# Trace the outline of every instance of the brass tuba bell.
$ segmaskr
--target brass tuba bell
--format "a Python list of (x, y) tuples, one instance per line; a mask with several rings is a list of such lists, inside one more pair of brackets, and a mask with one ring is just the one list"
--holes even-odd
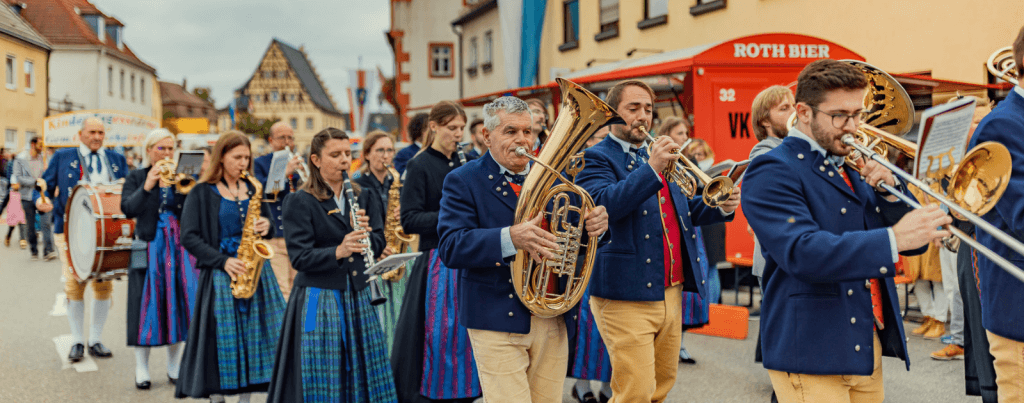
[(989, 71), (996, 77), (1015, 85), (1019, 85), (1021, 71), (1018, 67), (1013, 57), (1013, 52), (1011, 47), (1007, 46), (999, 49), (990, 55), (987, 61), (986, 65)]
[[(606, 124), (617, 121), (623, 123), (621, 118), (609, 105), (587, 90), (572, 82), (558, 78), (557, 82), (563, 95), (560, 114), (553, 124), (546, 143), (538, 157), (533, 157), (527, 149), (516, 149), (518, 155), (527, 157), (535, 162), (522, 187), (515, 214), (515, 225), (529, 220), (543, 211), (546, 228), (556, 236), (559, 249), (554, 251), (557, 259), (535, 262), (526, 251), (519, 250), (511, 266), (512, 281), (519, 299), (537, 317), (548, 318), (563, 314), (578, 303), (588, 286), (597, 250), (597, 238), (591, 237), (585, 245), (580, 244), (584, 233), (583, 215), (594, 207), (594, 202), (587, 192), (562, 175), (563, 170), (574, 178), (583, 168), (582, 150), (591, 136)], [(549, 283), (565, 277), (566, 285), (563, 292), (549, 292)], [(581, 248), (585, 248), (580, 262)], [(556, 179), (562, 182), (556, 185)]]

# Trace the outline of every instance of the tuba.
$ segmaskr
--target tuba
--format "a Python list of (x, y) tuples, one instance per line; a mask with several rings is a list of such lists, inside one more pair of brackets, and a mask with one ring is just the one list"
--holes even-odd
[(243, 261), (246, 267), (246, 274), (237, 277), (230, 283), (232, 294), (236, 299), (247, 299), (253, 296), (257, 288), (265, 259), (272, 259), (274, 255), (274, 249), (255, 232), (256, 221), (261, 217), (262, 186), (258, 180), (247, 171), (243, 171), (241, 178), (247, 180), (253, 188), (253, 195), (251, 196), (240, 242), (237, 252), (237, 258)]
[(998, 78), (1011, 83), (1015, 85), (1019, 85), (1022, 67), (1017, 66), (1013, 56), (1013, 52), (1011, 47), (1007, 46), (996, 51), (988, 58), (986, 65), (991, 74)]
[[(555, 252), (557, 259), (535, 262), (526, 251), (519, 250), (511, 266), (512, 283), (522, 304), (538, 317), (547, 318), (563, 314), (578, 303), (588, 286), (596, 253), (597, 239), (592, 237), (586, 245), (581, 244), (584, 232), (582, 216), (594, 207), (594, 202), (587, 192), (562, 175), (563, 170), (574, 178), (583, 168), (582, 150), (590, 137), (600, 128), (609, 123), (623, 123), (617, 113), (607, 104), (590, 92), (576, 84), (559, 78), (557, 82), (563, 95), (561, 113), (555, 121), (546, 144), (537, 158), (526, 149), (521, 147), (515, 151), (518, 155), (530, 158), (538, 169), (531, 169), (522, 187), (515, 213), (515, 225), (529, 220), (543, 210), (546, 227), (556, 236), (559, 247)], [(549, 292), (548, 283), (565, 276), (566, 286), (563, 292)], [(583, 247), (583, 261), (578, 261)], [(556, 179), (562, 182), (556, 185)]]
[(188, 194), (196, 184), (196, 180), (188, 174), (182, 173), (176, 173), (176, 165), (174, 161), (169, 158), (165, 158), (154, 163), (151, 169), (158, 169), (161, 179), (166, 183), (176, 187), (178, 193), (184, 194)]

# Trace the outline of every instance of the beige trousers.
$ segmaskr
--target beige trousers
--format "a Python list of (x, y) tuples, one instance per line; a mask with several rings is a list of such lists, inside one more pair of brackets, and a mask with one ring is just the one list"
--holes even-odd
[(287, 301), (289, 297), (297, 271), (291, 265), (284, 237), (276, 237), (269, 240), (270, 245), (274, 248), (274, 256), (271, 260), (271, 265), (273, 269), (275, 276), (278, 280), (284, 299)]
[(769, 376), (780, 403), (813, 403), (818, 402), (841, 403), (855, 403), (884, 402), (884, 387), (881, 360), (881, 348), (879, 339), (876, 332), (873, 339), (874, 349), (874, 371), (870, 376), (844, 375), (810, 375), (769, 370)]
[(78, 282), (72, 273), (69, 261), (68, 249), (65, 234), (54, 234), (54, 241), (58, 255), (60, 259), (65, 280), (65, 292), (68, 300), (77, 301), (83, 300), (86, 286), (91, 282), (95, 300), (109, 300), (114, 284), (110, 281), (92, 281), (81, 283)]
[(986, 331), (990, 346), (990, 352), (994, 358), (998, 396), (998, 402), (1002, 403), (1011, 402), (1024, 402), (1024, 343), (1003, 337), (990, 332)]
[(484, 401), (488, 403), (551, 403), (562, 402), (563, 385), (566, 377), (568, 361), (568, 341), (565, 323), (563, 317), (547, 318), (539, 318), (534, 315), (531, 319), (531, 329), (529, 334), (521, 334), (474, 329), (467, 329), (479, 375)]
[(610, 402), (615, 403), (650, 402), (663, 402), (674, 385), (678, 369), (678, 354), (682, 339), (682, 285), (665, 288), (665, 301), (618, 301), (591, 296), (591, 307), (596, 323), (608, 350), (612, 366), (611, 385), (613, 395)]

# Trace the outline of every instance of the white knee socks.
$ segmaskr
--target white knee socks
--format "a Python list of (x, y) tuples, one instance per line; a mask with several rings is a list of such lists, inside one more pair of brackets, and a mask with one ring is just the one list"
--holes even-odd
[(251, 393), (244, 393), (239, 395), (239, 399), (238, 402), (241, 403), (249, 403), (250, 401)]
[(167, 373), (170, 378), (177, 379), (179, 375), (180, 365), (182, 357), (184, 342), (180, 342), (178, 343), (167, 346), (168, 359), (167, 368)]
[(111, 299), (105, 300), (94, 300), (92, 306), (92, 315), (90, 327), (90, 332), (89, 345), (91, 346), (101, 342), (101, 338), (103, 329), (111, 303)]
[(148, 364), (150, 349), (149, 347), (135, 347), (136, 367), (136, 371), (135, 378), (136, 382), (150, 381), (151, 379), (148, 368)]
[(590, 384), (590, 380), (582, 379), (577, 379), (574, 387), (576, 391), (578, 396), (582, 399), (587, 392), (592, 392), (591, 386)]
[(607, 397), (611, 397), (612, 395), (612, 390), (610, 386), (610, 382), (601, 382), (601, 387), (600, 394)]
[(72, 344), (84, 344), (84, 301), (80, 300), (68, 300), (67, 313), (72, 336)]

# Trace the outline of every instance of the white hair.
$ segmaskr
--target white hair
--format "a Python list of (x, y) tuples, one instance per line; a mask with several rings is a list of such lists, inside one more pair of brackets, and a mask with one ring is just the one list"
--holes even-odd
[(525, 114), (529, 115), (532, 122), (532, 114), (527, 103), (521, 99), (511, 96), (503, 96), (487, 104), (483, 107), (484, 121), (484, 126), (489, 132), (495, 130), (500, 123), (500, 119), (498, 113), (503, 111), (507, 114)]
[(152, 165), (150, 160), (149, 162), (149, 149), (162, 140), (169, 138), (175, 141), (175, 134), (164, 128), (158, 128), (147, 134), (144, 144), (143, 161), (142, 165), (143, 167)]

